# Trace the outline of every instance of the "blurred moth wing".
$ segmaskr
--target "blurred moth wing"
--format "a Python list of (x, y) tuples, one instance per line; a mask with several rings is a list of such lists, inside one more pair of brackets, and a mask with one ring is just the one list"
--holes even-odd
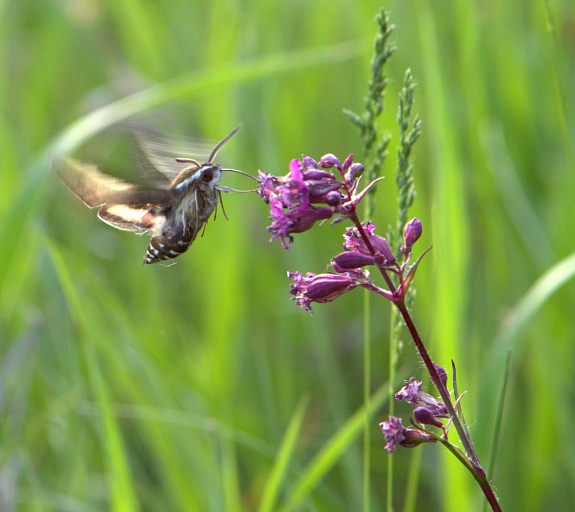
[[(95, 165), (83, 163), (72, 159), (64, 160), (58, 170), (59, 175), (70, 190), (89, 208), (100, 208), (98, 214), (100, 219), (118, 229), (140, 233), (151, 232), (151, 237), (143, 264), (150, 264), (176, 257), (186, 252), (211, 215), (216, 209), (220, 196), (219, 182), (222, 176), (222, 166), (213, 162), (218, 150), (241, 129), (240, 124), (216, 146), (205, 163), (201, 163), (191, 158), (172, 158), (162, 157), (166, 163), (159, 167), (158, 160), (147, 150), (141, 152), (149, 168), (156, 168), (160, 177), (152, 188), (140, 187), (100, 172)], [(173, 172), (174, 165), (179, 165), (179, 171)]]

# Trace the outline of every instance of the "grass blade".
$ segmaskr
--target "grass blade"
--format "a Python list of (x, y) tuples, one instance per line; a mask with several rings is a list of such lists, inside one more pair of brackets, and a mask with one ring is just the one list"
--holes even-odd
[(388, 398), (388, 384), (384, 383), (374, 394), (371, 398), (368, 410), (363, 406), (330, 438), (304, 471), (296, 483), (293, 491), (289, 498), (280, 510), (287, 512), (299, 506), (322, 478), (334, 465), (351, 444), (363, 431), (366, 416), (370, 419), (375, 412), (383, 406)]
[(286, 478), (288, 468), (294, 452), (301, 429), (305, 411), (309, 403), (309, 397), (305, 396), (300, 401), (292, 417), (287, 429), (277, 457), (264, 490), (262, 500), (258, 509), (261, 512), (269, 512), (273, 510), (283, 484)]
[(91, 329), (87, 313), (83, 310), (80, 295), (68, 271), (64, 259), (56, 247), (49, 240), (45, 240), (50, 255), (68, 301), (79, 326), (85, 333), (79, 338), (84, 340), (84, 351), (92, 392), (98, 405), (101, 428), (101, 442), (103, 447), (104, 459), (110, 492), (110, 509), (119, 512), (128, 512), (140, 510), (132, 483), (130, 468), (121, 434), (106, 385), (101, 372), (94, 346), (89, 342)]

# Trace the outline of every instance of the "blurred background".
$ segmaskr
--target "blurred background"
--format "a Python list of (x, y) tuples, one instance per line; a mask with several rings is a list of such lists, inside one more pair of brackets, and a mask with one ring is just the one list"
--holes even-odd
[[(168, 133), (219, 140), (241, 121), (244, 129), (221, 151), (221, 162), (256, 175), (258, 169), (283, 176), (292, 157), (361, 154), (360, 139), (341, 108), (362, 111), (379, 3), (365, 0), (266, 1), (8, 0), (0, 1), (0, 355), (0, 507), (1, 511), (183, 510), (277, 510), (344, 511), (365, 509), (363, 429), (353, 418), (363, 408), (363, 295), (358, 289), (330, 304), (315, 305), (313, 318), (290, 301), (286, 270), (321, 273), (341, 247), (343, 225), (324, 225), (296, 237), (291, 252), (268, 240), (268, 210), (255, 194), (229, 194), (224, 198), (227, 216), (209, 222), (204, 236), (172, 266), (141, 266), (148, 238), (117, 231), (103, 223), (59, 182), (50, 167), (51, 159), (69, 153), (126, 180), (136, 180), (125, 122), (131, 117)], [(405, 70), (410, 67), (418, 84), (415, 109), (423, 120), (423, 134), (414, 151), (417, 199), (411, 213), (422, 220), (425, 232), (415, 251), (434, 245), (418, 270), (413, 315), (435, 361), (450, 371), (454, 359), (465, 412), (481, 459), (487, 462), (508, 349), (513, 349), (496, 466), (492, 478), (504, 510), (571, 510), (575, 497), (575, 443), (570, 429), (575, 419), (573, 250), (575, 39), (575, 4), (570, 1), (407, 2), (391, 0), (384, 5), (396, 27), (392, 39), (399, 47), (388, 67), (387, 108), (380, 128), (393, 135), (373, 218), (382, 234), (395, 221), (396, 103)], [(440, 446), (427, 446), (394, 454), (394, 510), (480, 510), (484, 500), (470, 475)], [(388, 418), (386, 400), (381, 398), (370, 420), (369, 491), (372, 511), (386, 508), (388, 460), (378, 423)], [(373, 393), (384, 391), (388, 378), (389, 304), (371, 300), (371, 372)], [(395, 390), (409, 377), (425, 378), (412, 345), (404, 333)], [(253, 184), (240, 176), (225, 176), (224, 185), (247, 189)], [(409, 406), (398, 403), (396, 411), (408, 424)]]

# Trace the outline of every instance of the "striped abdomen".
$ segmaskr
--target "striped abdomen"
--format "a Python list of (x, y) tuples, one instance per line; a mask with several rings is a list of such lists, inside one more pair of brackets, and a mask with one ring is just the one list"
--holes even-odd
[(186, 252), (194, 240), (197, 232), (193, 227), (188, 226), (188, 228), (175, 235), (168, 237), (163, 234), (152, 237), (148, 246), (146, 255), (142, 264), (152, 264), (164, 260), (168, 260), (176, 257)]

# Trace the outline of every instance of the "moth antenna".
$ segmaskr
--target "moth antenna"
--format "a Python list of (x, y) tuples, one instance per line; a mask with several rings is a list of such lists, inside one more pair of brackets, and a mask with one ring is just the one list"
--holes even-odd
[(199, 167), (202, 165), (196, 160), (191, 158), (187, 158), (181, 157), (183, 158), (175, 158), (175, 161), (179, 163), (191, 163)]
[(212, 164), (213, 160), (223, 145), (227, 142), (241, 129), (242, 125), (240, 122), (221, 142), (218, 143), (218, 144), (214, 149), (210, 155), (208, 162)]
[(245, 176), (259, 183), (259, 179), (245, 172), (240, 170), (234, 169), (223, 168), (222, 171), (222, 172), (226, 171), (229, 172), (233, 172), (244, 175)]

